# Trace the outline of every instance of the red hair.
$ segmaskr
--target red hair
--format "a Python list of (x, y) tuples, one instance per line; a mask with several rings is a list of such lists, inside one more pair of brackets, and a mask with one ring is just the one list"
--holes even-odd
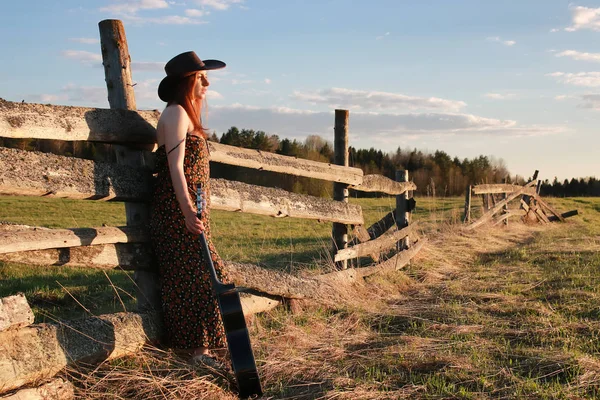
[(202, 100), (194, 97), (195, 89), (195, 85), (198, 84), (198, 72), (195, 72), (182, 78), (176, 83), (172, 100), (168, 102), (168, 105), (178, 104), (185, 110), (193, 125), (193, 132), (207, 138), (207, 135), (202, 125), (201, 116), (201, 106)]

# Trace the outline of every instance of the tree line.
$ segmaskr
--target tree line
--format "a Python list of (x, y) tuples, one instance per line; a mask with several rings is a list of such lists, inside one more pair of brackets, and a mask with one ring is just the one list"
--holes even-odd
[(594, 177), (582, 178), (578, 179), (572, 178), (571, 180), (565, 179), (562, 183), (555, 177), (553, 181), (545, 180), (542, 184), (540, 190), (541, 195), (560, 197), (587, 197), (600, 196), (600, 181)]
[[(361, 168), (365, 174), (379, 174), (395, 180), (396, 170), (408, 170), (410, 178), (418, 187), (417, 194), (435, 196), (448, 196), (463, 195), (468, 184), (481, 183), (499, 183), (506, 179), (510, 182), (525, 182), (521, 176), (510, 177), (503, 160), (482, 155), (472, 159), (453, 157), (443, 151), (437, 151), (432, 154), (416, 149), (398, 147), (395, 151), (389, 153), (374, 149), (360, 149), (349, 147), (349, 164), (353, 167)], [(228, 131), (222, 134), (220, 138), (214, 133), (210, 136), (210, 140), (229, 145), (266, 151), (284, 155), (330, 163), (334, 162), (334, 149), (332, 143), (316, 135), (310, 135), (304, 141), (281, 139), (276, 135), (269, 135), (263, 131), (231, 127)], [(291, 191), (319, 196), (332, 196), (332, 183), (306, 178), (282, 175), (235, 167), (214, 164), (211, 168), (213, 176), (256, 184), (266, 184)], [(352, 196), (376, 196), (380, 194), (353, 192)]]

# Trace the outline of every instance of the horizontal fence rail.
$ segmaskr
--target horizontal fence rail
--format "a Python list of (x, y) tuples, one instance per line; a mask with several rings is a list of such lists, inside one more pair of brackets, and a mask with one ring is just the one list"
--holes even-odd
[(63, 106), (12, 102), (0, 99), (0, 136), (10, 138), (48, 139), (70, 141), (87, 141), (124, 144), (154, 144), (156, 140), (156, 126), (161, 113), (157, 110), (149, 111), (135, 111)]
[[(522, 186), (509, 184), (481, 184), (472, 187), (472, 194), (478, 195), (483, 194), (495, 194), (512, 193), (522, 189)], [(531, 187), (526, 190), (524, 194), (531, 195), (535, 193), (535, 188)]]

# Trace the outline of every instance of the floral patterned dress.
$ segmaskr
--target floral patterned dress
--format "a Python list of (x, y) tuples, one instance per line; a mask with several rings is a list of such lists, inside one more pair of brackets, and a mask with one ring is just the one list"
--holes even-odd
[[(180, 349), (191, 349), (200, 347), (221, 348), (226, 346), (224, 329), (216, 299), (213, 295), (209, 267), (204, 258), (198, 236), (189, 232), (185, 225), (185, 219), (175, 195), (170, 175), (165, 147), (161, 145), (156, 152), (156, 168), (157, 176), (151, 208), (150, 230), (152, 243), (159, 267), (161, 286), (162, 309), (169, 346)], [(201, 184), (205, 193), (207, 205), (203, 213), (202, 220), (206, 229), (205, 234), (217, 275), (223, 282), (229, 282), (221, 259), (217, 253), (211, 239), (209, 219), (210, 201), (209, 152), (206, 139), (187, 133), (185, 143), (184, 172), (191, 201), (196, 205), (196, 185)]]

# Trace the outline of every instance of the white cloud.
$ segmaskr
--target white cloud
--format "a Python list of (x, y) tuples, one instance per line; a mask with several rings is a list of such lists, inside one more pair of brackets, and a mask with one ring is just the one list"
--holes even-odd
[(504, 94), (496, 93), (487, 93), (483, 96), (490, 99), (499, 100), (503, 100), (512, 99), (516, 97), (516, 95), (511, 93)]
[(36, 94), (34, 95), (30, 95), (26, 97), (26, 101), (30, 103), (53, 104), (62, 104), (66, 100), (66, 96), (62, 95), (50, 94)]
[(600, 62), (600, 53), (595, 53), (581, 52), (573, 50), (567, 50), (556, 54), (555, 57), (569, 57), (575, 60), (582, 61), (587, 61)]
[(385, 92), (356, 90), (341, 88), (330, 88), (312, 92), (294, 92), (292, 98), (314, 104), (325, 104), (335, 107), (361, 109), (381, 110), (398, 109), (439, 109), (452, 111), (456, 111), (466, 106), (466, 102), (460, 101), (450, 100), (434, 97), (417, 97), (409, 96), (397, 93)]
[(100, 43), (100, 40), (95, 38), (69, 38), (69, 41), (76, 42), (84, 44), (96, 44)]
[(85, 64), (93, 64), (102, 62), (102, 58), (101, 54), (86, 51), (74, 50), (66, 50), (61, 52), (61, 55), (67, 58), (73, 59)]
[(390, 32), (386, 32), (384, 35), (378, 36), (377, 35), (376, 40), (381, 40), (390, 35)]
[(169, 4), (164, 0), (120, 0), (106, 7), (100, 8), (100, 11), (108, 12), (113, 13), (119, 15), (129, 15), (137, 13), (139, 10), (156, 9), (161, 9), (168, 8)]
[(600, 86), (600, 72), (594, 71), (596, 72), (587, 72), (573, 73), (557, 72), (546, 74), (546, 76), (552, 77), (557, 79), (561, 83), (569, 84), (577, 86), (590, 87), (596, 87)]
[(600, 31), (600, 8), (591, 8), (580, 6), (571, 7), (572, 17), (572, 26), (565, 28), (565, 31), (572, 32), (582, 29), (587, 29), (595, 31)]
[(502, 40), (500, 37), (496, 36), (494, 37), (488, 37), (487, 40), (489, 41), (501, 43), (504, 45), (508, 46), (512, 46), (516, 44), (516, 41), (510, 40)]
[(177, 25), (187, 25), (202, 24), (206, 22), (196, 19), (207, 14), (199, 10), (186, 10), (186, 16), (175, 15), (155, 16), (150, 17), (138, 15), (141, 11), (168, 9), (172, 5), (179, 6), (183, 4), (169, 3), (164, 0), (121, 0), (106, 7), (100, 8), (100, 11), (111, 13), (130, 23), (141, 25), (146, 24), (159, 24), (164, 25), (168, 24)]
[(222, 94), (216, 91), (212, 90), (208, 90), (207, 93), (207, 98), (210, 99), (223, 99), (224, 97)]
[(555, 33), (559, 31), (559, 30), (558, 28), (554, 28), (550, 30), (550, 33)]
[(272, 83), (271, 79), (267, 78), (266, 77), (264, 81), (266, 84), (270, 84)]
[(187, 9), (186, 8), (185, 13), (188, 17), (201, 17), (209, 14), (209, 12), (206, 12), (202, 10), (194, 9)]
[(218, 10), (227, 10), (233, 4), (240, 4), (244, 2), (244, 0), (196, 0), (196, 3), (200, 5), (200, 6), (212, 8)]
[(125, 16), (122, 18), (132, 23), (141, 24), (139, 25), (148, 24), (158, 24), (165, 25), (169, 24), (176, 25), (191, 25), (204, 24), (207, 22), (205, 21), (198, 20), (187, 17), (174, 15), (159, 17), (142, 17), (130, 15), (131, 16)]

